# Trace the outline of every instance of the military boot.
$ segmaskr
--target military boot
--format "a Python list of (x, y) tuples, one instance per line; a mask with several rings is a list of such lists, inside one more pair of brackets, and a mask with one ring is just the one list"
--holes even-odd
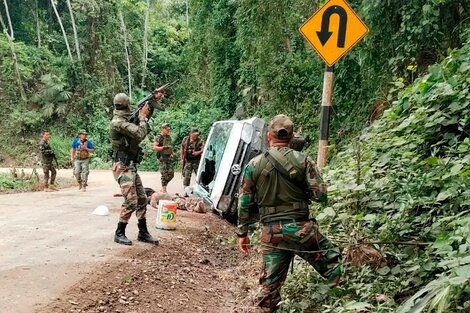
[(155, 240), (148, 231), (147, 227), (146, 220), (145, 218), (138, 220), (138, 225), (139, 231), (137, 240), (157, 245), (159, 244), (159, 242), (156, 238)]
[(132, 245), (132, 241), (131, 241), (127, 238), (125, 234), (125, 230), (127, 225), (127, 223), (121, 222), (119, 222), (115, 233), (114, 241), (117, 243), (127, 245)]

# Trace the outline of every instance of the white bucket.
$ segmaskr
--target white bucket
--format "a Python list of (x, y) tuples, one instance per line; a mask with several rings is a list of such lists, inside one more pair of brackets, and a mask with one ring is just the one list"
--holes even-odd
[(176, 202), (167, 200), (160, 200), (157, 207), (156, 228), (160, 229), (171, 230), (176, 230), (176, 218), (177, 206)]

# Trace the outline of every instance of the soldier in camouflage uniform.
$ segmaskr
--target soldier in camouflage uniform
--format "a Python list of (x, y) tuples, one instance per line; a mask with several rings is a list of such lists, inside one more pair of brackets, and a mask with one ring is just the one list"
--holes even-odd
[[(57, 172), (53, 163), (55, 158), (55, 154), (49, 145), (50, 133), (47, 129), (42, 132), (42, 138), (38, 145), (42, 159), (42, 164), (44, 175), (44, 191), (47, 192), (56, 191), (60, 189), (54, 184), (55, 182)], [(48, 181), (50, 176), (50, 182)]]
[(184, 189), (190, 185), (190, 183), (192, 172), (197, 173), (204, 147), (204, 141), (199, 138), (199, 133), (197, 128), (191, 128), (189, 136), (184, 137), (181, 144), (181, 158), (183, 166), (183, 173), (184, 177), (183, 184)]
[[(113, 151), (113, 164), (112, 168), (113, 176), (120, 186), (124, 201), (121, 207), (120, 217), (115, 234), (114, 241), (121, 244), (130, 245), (133, 243), (125, 236), (125, 230), (132, 213), (135, 212), (138, 222), (139, 231), (137, 240), (154, 244), (158, 244), (158, 240), (154, 239), (148, 231), (146, 221), (146, 213), (147, 199), (136, 165), (141, 162), (142, 151), (139, 145), (141, 141), (145, 139), (148, 131), (148, 121), (149, 109), (146, 104), (139, 112), (139, 126), (128, 121), (131, 114), (131, 106), (129, 97), (121, 92), (114, 97), (114, 104), (115, 108), (113, 118), (110, 124), (109, 131), (109, 136)], [(163, 93), (157, 93), (155, 97), (157, 100), (163, 97)]]
[(153, 150), (157, 153), (157, 157), (159, 161), (159, 167), (161, 175), (161, 183), (162, 187), (161, 192), (167, 192), (167, 186), (169, 182), (173, 179), (174, 175), (174, 158), (175, 156), (172, 144), (172, 139), (169, 133), (170, 132), (170, 128), (169, 124), (165, 123), (161, 127), (161, 133), (156, 139), (153, 146)]
[(262, 225), (261, 235), (262, 253), (263, 264), (260, 276), (261, 293), (257, 305), (264, 312), (274, 312), (281, 298), (280, 290), (287, 276), (289, 265), (295, 255), (300, 256), (312, 265), (319, 274), (324, 277), (331, 286), (337, 285), (341, 274), (341, 254), (339, 249), (319, 232), (319, 228), (314, 219), (309, 219), (309, 200), (323, 201), (327, 200), (326, 189), (315, 163), (306, 155), (288, 147), (289, 142), (293, 135), (293, 125), (290, 119), (283, 115), (278, 115), (270, 123), (268, 132), (269, 150), (251, 160), (244, 169), (244, 177), (240, 192), (238, 212), (239, 218), (237, 232), (239, 239), (239, 248), (243, 253), (248, 254), (250, 249), (250, 240), (247, 236), (248, 225), (254, 222), (253, 204), (257, 203), (259, 211), (259, 219)]

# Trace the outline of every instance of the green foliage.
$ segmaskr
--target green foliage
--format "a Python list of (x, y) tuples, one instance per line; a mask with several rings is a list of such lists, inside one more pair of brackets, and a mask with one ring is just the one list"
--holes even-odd
[(73, 137), (68, 137), (62, 132), (58, 128), (57, 131), (54, 127), (54, 129), (50, 129), (51, 135), (49, 142), (50, 146), (54, 151), (60, 168), (70, 167), (70, 151)]
[[(325, 232), (344, 242), (354, 244), (362, 240), (381, 241), (414, 241), (433, 243), (425, 248), (397, 246), (377, 246), (388, 264), (375, 267), (348, 268), (338, 296), (334, 294), (334, 290), (328, 292), (329, 297), (320, 300), (326, 309), (321, 312), (347, 312), (347, 307), (368, 307), (374, 312), (396, 312), (423, 312), (464, 312), (470, 308), (469, 296), (470, 266), (470, 149), (470, 84), (470, 38), (462, 49), (453, 51), (442, 63), (431, 66), (428, 74), (418, 79), (411, 86), (398, 89), (398, 99), (379, 121), (363, 131), (355, 143), (347, 146), (336, 155), (329, 167), (326, 177), (330, 183), (329, 193), (331, 206), (317, 209), (315, 213)], [(289, 299), (294, 300), (299, 288), (294, 286), (288, 283)], [(376, 299), (377, 294), (385, 294), (390, 301), (380, 304)], [(314, 279), (301, 288), (315, 284), (319, 282)]]
[(15, 178), (10, 175), (4, 174), (0, 174), (0, 192), (4, 192), (10, 190), (23, 190), (27, 189), (27, 188), (30, 183), (28, 180), (18, 179)]

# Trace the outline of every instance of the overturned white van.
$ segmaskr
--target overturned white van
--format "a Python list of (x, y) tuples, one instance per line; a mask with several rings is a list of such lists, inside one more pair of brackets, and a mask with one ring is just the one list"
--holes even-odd
[(252, 158), (265, 151), (268, 145), (266, 136), (267, 130), (265, 122), (257, 117), (245, 120), (231, 120), (215, 122), (212, 127), (207, 138), (198, 171), (194, 188), (194, 193), (198, 196), (204, 199), (205, 203), (211, 207), (213, 211), (219, 214), (234, 224), (237, 218), (237, 209), (239, 186), (240, 188), (244, 165)]

